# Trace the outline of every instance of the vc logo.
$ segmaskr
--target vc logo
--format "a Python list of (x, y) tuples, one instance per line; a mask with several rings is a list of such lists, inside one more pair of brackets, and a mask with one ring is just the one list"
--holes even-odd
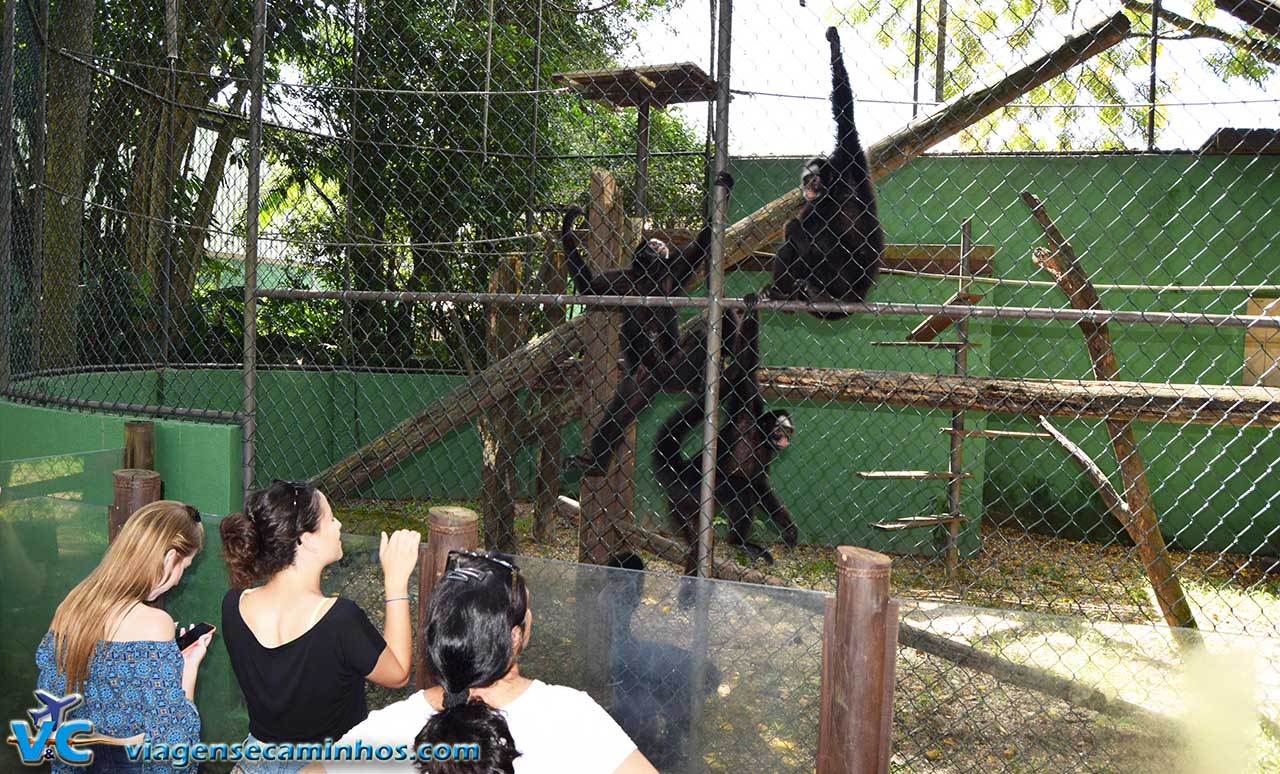
[(115, 741), (93, 736), (93, 722), (85, 719), (67, 719), (65, 714), (83, 701), (79, 694), (70, 694), (64, 697), (58, 697), (40, 689), (33, 693), (42, 706), (28, 711), (31, 721), (11, 720), (8, 742), (15, 745), (22, 763), (28, 765), (37, 765), (50, 761), (55, 757), (66, 764), (83, 766), (92, 763), (93, 751), (77, 749), (76, 745), (110, 741)]

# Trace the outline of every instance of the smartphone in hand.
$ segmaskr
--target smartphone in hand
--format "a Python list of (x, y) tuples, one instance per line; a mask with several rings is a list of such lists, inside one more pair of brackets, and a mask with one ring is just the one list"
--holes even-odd
[(216, 627), (206, 622), (202, 622), (192, 626), (189, 630), (184, 633), (177, 636), (176, 641), (179, 651), (184, 651), (192, 645), (205, 634), (216, 631)]

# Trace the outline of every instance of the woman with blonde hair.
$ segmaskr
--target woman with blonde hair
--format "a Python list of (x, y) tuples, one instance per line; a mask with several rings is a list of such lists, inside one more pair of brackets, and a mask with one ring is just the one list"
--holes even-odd
[[(95, 734), (117, 738), (142, 736), (145, 743), (192, 744), (199, 742), (200, 719), (193, 701), (197, 671), (213, 634), (206, 634), (180, 653), (175, 640), (175, 621), (162, 609), (148, 605), (177, 584), (203, 544), (204, 533), (199, 510), (180, 502), (165, 499), (140, 508), (128, 520), (95, 569), (71, 591), (57, 609), (49, 629), (37, 650), (38, 687), (60, 697), (77, 692), (84, 702), (70, 711), (68, 717), (92, 720)], [(169, 762), (147, 764), (128, 760), (124, 747), (112, 745), (94, 746), (94, 772), (176, 772)], [(52, 771), (69, 773), (80, 770), (54, 760)]]

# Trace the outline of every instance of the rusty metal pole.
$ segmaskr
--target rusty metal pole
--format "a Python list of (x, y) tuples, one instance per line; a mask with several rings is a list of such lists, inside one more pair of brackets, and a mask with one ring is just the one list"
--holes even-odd
[(242, 455), (242, 494), (247, 503), (255, 478), (257, 375), (257, 338), (256, 319), (259, 215), (260, 211), (260, 170), (262, 155), (264, 57), (265, 53), (266, 0), (255, 0), (250, 57), (250, 89), (251, 95), (246, 192), (244, 271), (243, 351)]

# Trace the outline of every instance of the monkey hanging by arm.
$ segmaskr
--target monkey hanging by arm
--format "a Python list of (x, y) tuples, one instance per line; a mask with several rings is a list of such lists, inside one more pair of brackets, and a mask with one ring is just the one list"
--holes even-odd
[(774, 558), (768, 550), (750, 540), (756, 511), (762, 511), (779, 530), (787, 547), (794, 547), (798, 541), (798, 530), (789, 512), (773, 489), (768, 477), (769, 469), (776, 455), (789, 446), (795, 427), (790, 415), (783, 411), (766, 411), (755, 374), (760, 364), (758, 314), (754, 306), (754, 296), (748, 295), (748, 309), (736, 313), (730, 346), (735, 360), (726, 371), (723, 404), (728, 418), (720, 433), (717, 464), (717, 480), (725, 483), (717, 488), (717, 497), (729, 523), (729, 543), (741, 547), (751, 560), (774, 564)]
[[(753, 561), (763, 560), (772, 565), (774, 560), (769, 551), (749, 540), (756, 510), (762, 510), (782, 532), (787, 545), (795, 546), (798, 534), (793, 520), (768, 482), (768, 469), (777, 453), (788, 446), (795, 426), (786, 412), (766, 411), (753, 375), (759, 363), (758, 320), (753, 306), (745, 312), (734, 312), (726, 316), (726, 348), (733, 357), (722, 378), (726, 421), (720, 431), (717, 456), (715, 498), (730, 524), (729, 541), (743, 549)], [(686, 545), (684, 573), (695, 574), (701, 478), (701, 458), (685, 456), (681, 450), (683, 439), (706, 419), (702, 398), (697, 398), (684, 404), (664, 422), (655, 438), (651, 458), (654, 475), (667, 497), (671, 521)]]
[[(625, 431), (662, 390), (700, 391), (706, 352), (705, 331), (700, 328), (681, 337), (676, 309), (669, 307), (623, 307), (621, 331), (624, 367), (623, 377), (583, 453), (568, 459), (565, 466), (582, 470), (586, 475), (604, 475)], [(711, 240), (711, 225), (705, 226), (694, 241), (682, 247), (671, 247), (654, 238), (638, 247), (630, 267), (592, 274), (582, 258), (570, 215), (566, 215), (562, 231), (567, 263), (579, 294), (605, 295), (677, 296), (707, 262)], [(734, 180), (727, 172), (716, 176), (715, 184), (732, 191)]]
[[(876, 195), (866, 155), (858, 136), (853, 114), (854, 100), (836, 29), (831, 26), (825, 35), (830, 44), (832, 80), (832, 109), (837, 128), (836, 148), (829, 158), (813, 158), (805, 164), (801, 181), (805, 204), (798, 215), (786, 224), (784, 242), (775, 256), (772, 283), (761, 294), (765, 299), (788, 300), (863, 302), (879, 271), (885, 240), (877, 212)], [(823, 319), (842, 319), (847, 313), (812, 313)]]

